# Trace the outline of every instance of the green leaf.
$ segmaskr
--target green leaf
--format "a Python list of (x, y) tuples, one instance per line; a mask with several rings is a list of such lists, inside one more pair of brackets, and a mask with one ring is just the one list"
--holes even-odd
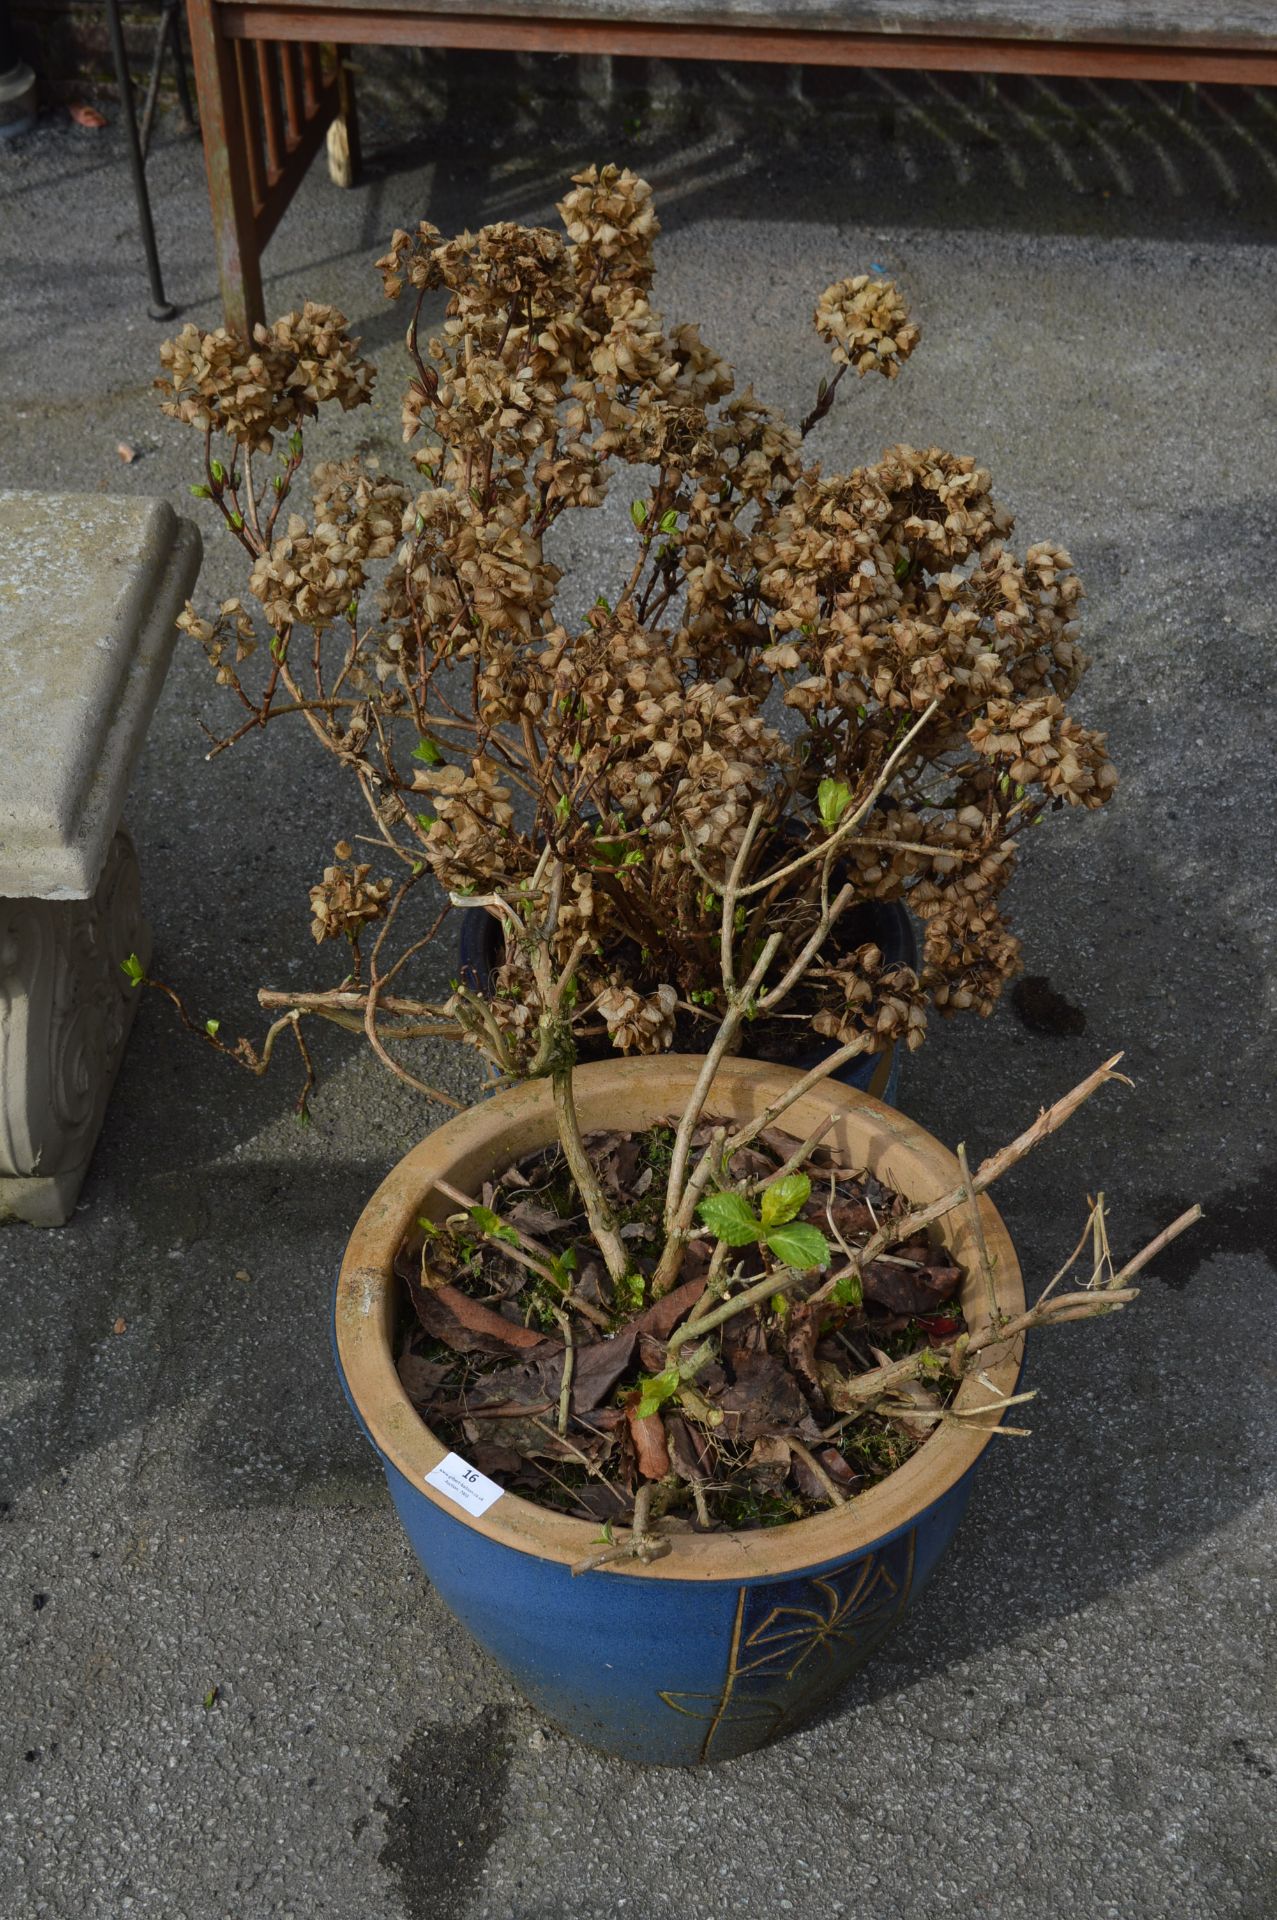
[(413, 750), (412, 758), (431, 766), (442, 765), (444, 756), (435, 742), (427, 737), (422, 737)]
[(911, 561), (907, 556), (901, 554), (896, 559), (893, 569), (894, 576), (898, 581), (904, 579), (910, 571)]
[(226, 474), (225, 469), (220, 460), (214, 458), (210, 462), (209, 468), (213, 481), (219, 484), (225, 480)]
[(190, 484), (189, 491), (193, 497), (201, 499), (207, 499), (212, 497), (211, 488), (205, 484)]
[(552, 1255), (550, 1262), (551, 1277), (560, 1290), (565, 1293), (569, 1290), (573, 1273), (578, 1263), (576, 1249), (570, 1248), (561, 1255)]
[(417, 812), (415, 817), (422, 830), (428, 832), (437, 822), (436, 816), (423, 812)]
[(211, 1709), (217, 1704), (220, 1694), (220, 1688), (215, 1685), (208, 1690), (203, 1699), (203, 1706), (206, 1711)]
[(425, 1216), (419, 1216), (416, 1223), (427, 1238), (437, 1238), (441, 1230), (438, 1225)]
[(850, 804), (852, 797), (850, 790), (844, 783), (831, 778), (824, 778), (819, 784), (817, 798), (820, 818), (827, 831), (831, 831), (835, 828)]
[(863, 1302), (863, 1291), (860, 1277), (856, 1274), (846, 1274), (836, 1281), (832, 1291), (832, 1298), (839, 1306), (860, 1307)]
[(787, 1319), (790, 1309), (790, 1304), (784, 1292), (777, 1292), (771, 1296), (769, 1303), (770, 1310), (782, 1322)]
[(270, 653), (275, 660), (282, 661), (284, 657), (285, 649), (283, 640), (279, 634), (272, 634), (270, 642)]
[(215, 1038), (220, 1028), (220, 1021), (214, 1018), (208, 1018), (205, 1023), (205, 1031), (210, 1037)]
[(469, 1208), (469, 1215), (479, 1229), (487, 1236), (516, 1246), (520, 1244), (518, 1231), (503, 1223), (494, 1211), (486, 1206), (477, 1205)]
[(556, 819), (560, 825), (565, 823), (570, 812), (571, 804), (570, 796), (565, 792), (557, 802), (555, 808)]
[(639, 1418), (646, 1418), (653, 1414), (680, 1389), (682, 1382), (677, 1366), (672, 1366), (655, 1375), (644, 1376), (640, 1383), (639, 1398), (636, 1411)]
[(237, 510), (232, 510), (229, 516), (230, 523), (235, 530), (242, 530), (244, 523), (243, 515)]
[(662, 517), (659, 523), (659, 530), (665, 534), (671, 534), (677, 531), (678, 525), (678, 515), (676, 510), (671, 508)]
[(135, 987), (141, 984), (145, 976), (145, 970), (138, 956), (134, 953), (130, 953), (125, 960), (121, 962), (121, 969), (129, 980), (130, 985)]
[(794, 1219), (811, 1196), (811, 1182), (807, 1174), (795, 1173), (770, 1184), (763, 1193), (761, 1203), (761, 1217), (764, 1228), (769, 1229)]
[(771, 1251), (786, 1265), (799, 1271), (826, 1267), (829, 1262), (829, 1247), (824, 1235), (809, 1223), (792, 1221), (771, 1229), (766, 1235), (766, 1242)]
[(630, 503), (630, 515), (635, 527), (641, 530), (647, 522), (648, 512), (646, 504), (641, 500), (636, 499)]
[(732, 1192), (709, 1195), (699, 1203), (697, 1211), (701, 1219), (718, 1240), (726, 1242), (730, 1246), (742, 1246), (756, 1242), (763, 1234), (762, 1223), (742, 1195)]
[(644, 1305), (646, 1284), (644, 1277), (640, 1272), (634, 1271), (613, 1282), (613, 1302), (617, 1311), (629, 1313), (637, 1312)]

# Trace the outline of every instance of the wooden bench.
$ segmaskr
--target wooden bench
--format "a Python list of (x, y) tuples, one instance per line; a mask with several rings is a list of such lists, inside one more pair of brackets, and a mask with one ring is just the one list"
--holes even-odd
[(359, 166), (353, 91), (340, 50), (354, 43), (803, 64), (1250, 85), (1277, 85), (1277, 7), (1272, 0), (972, 0), (946, 6), (939, 0), (648, 0), (187, 0), (222, 294), (227, 323), (242, 328), (263, 316), (260, 254), (326, 135), (335, 179), (352, 185)]

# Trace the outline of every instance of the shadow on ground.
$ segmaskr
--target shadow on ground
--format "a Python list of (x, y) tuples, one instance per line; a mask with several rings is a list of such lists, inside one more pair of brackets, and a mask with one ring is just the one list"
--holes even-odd
[[(363, 232), (370, 255), (381, 250), (393, 224), (426, 216), (444, 231), (498, 219), (547, 219), (571, 172), (591, 162), (621, 157), (652, 181), (667, 231), (706, 219), (747, 219), (770, 200), (773, 214), (799, 222), (995, 230), (1140, 239), (1211, 237), (1223, 218), (1240, 239), (1277, 240), (1277, 96), (1271, 91), (999, 76), (919, 74), (621, 59), (584, 61), (557, 56), (436, 54), (366, 49), (367, 192)], [(397, 183), (432, 167), (429, 204), (406, 213)], [(399, 338), (399, 321), (389, 314), (368, 329), (373, 346)]]

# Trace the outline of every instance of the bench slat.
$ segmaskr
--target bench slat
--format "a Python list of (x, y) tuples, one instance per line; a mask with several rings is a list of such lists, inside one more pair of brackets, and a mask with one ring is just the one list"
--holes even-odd
[(483, 19), (623, 24), (651, 28), (677, 26), (866, 35), (907, 35), (944, 39), (999, 39), (1247, 49), (1277, 48), (1277, 7), (1269, 0), (1170, 0), (1115, 6), (1112, 0), (968, 0), (960, 6), (942, 7), (934, 0), (892, 0), (873, 6), (861, 0), (467, 0), (463, 8), (456, 0), (304, 0), (219, 0), (219, 6), (309, 15), (318, 22), (329, 12), (466, 17), (477, 25)]

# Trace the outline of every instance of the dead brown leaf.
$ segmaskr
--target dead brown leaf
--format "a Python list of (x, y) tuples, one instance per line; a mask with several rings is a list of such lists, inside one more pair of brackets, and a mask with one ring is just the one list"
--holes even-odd
[[(935, 1430), (938, 1422), (905, 1412), (896, 1412), (886, 1405), (878, 1410), (913, 1439), (920, 1441), (927, 1439)], [(939, 1397), (919, 1381), (907, 1380), (897, 1383), (893, 1391), (894, 1397), (908, 1400), (919, 1409), (937, 1409), (942, 1405)]]
[(684, 1283), (656, 1301), (630, 1323), (627, 1329), (639, 1334), (650, 1334), (661, 1340), (666, 1340), (704, 1292), (704, 1278), (697, 1278)]
[(905, 1266), (886, 1261), (872, 1261), (862, 1275), (864, 1298), (892, 1313), (909, 1317), (933, 1312), (957, 1293), (961, 1285), (962, 1273), (958, 1267), (948, 1264), (942, 1255), (928, 1250), (928, 1264), (921, 1266)]
[(413, 1302), (425, 1330), (457, 1351), (496, 1354), (513, 1349), (530, 1349), (545, 1345), (557, 1348), (561, 1343), (547, 1340), (541, 1333), (512, 1321), (475, 1301), (449, 1283), (427, 1291), (418, 1283), (412, 1287)]
[(809, 1412), (805, 1400), (792, 1375), (770, 1353), (745, 1351), (734, 1347), (729, 1360), (735, 1377), (714, 1396), (725, 1416), (723, 1431), (727, 1437), (746, 1443), (787, 1428), (797, 1428)]
[(827, 1418), (828, 1404), (820, 1384), (816, 1354), (820, 1310), (801, 1302), (791, 1310), (786, 1329), (786, 1345), (789, 1362), (807, 1396), (809, 1403), (821, 1419)]
[[(547, 1340), (540, 1343), (545, 1350), (521, 1364), (498, 1369), (467, 1384), (463, 1400), (434, 1409), (441, 1417), (460, 1411), (483, 1411), (491, 1416), (504, 1409), (521, 1410), (531, 1405), (557, 1406), (562, 1383), (564, 1356), (560, 1343)], [(573, 1416), (592, 1414), (616, 1387), (633, 1361), (637, 1336), (629, 1327), (613, 1338), (576, 1345), (570, 1399)]]
[[(790, 1468), (794, 1482), (804, 1497), (824, 1503), (828, 1501), (827, 1490), (807, 1459), (799, 1452), (790, 1450)], [(856, 1483), (857, 1477), (841, 1454), (834, 1447), (812, 1448), (813, 1456), (835, 1485), (848, 1489)]]
[(774, 1492), (780, 1488), (788, 1474), (791, 1460), (790, 1450), (784, 1439), (776, 1435), (765, 1435), (756, 1440), (745, 1463), (747, 1470), (767, 1489)]
[(684, 1481), (704, 1480), (712, 1474), (715, 1457), (714, 1444), (703, 1431), (676, 1414), (666, 1419), (666, 1436), (674, 1469)]
[(397, 1364), (397, 1372), (403, 1388), (414, 1405), (427, 1406), (449, 1379), (451, 1369), (443, 1363), (428, 1360), (412, 1351), (404, 1351)]
[(647, 1479), (655, 1481), (663, 1478), (670, 1472), (671, 1463), (662, 1420), (659, 1411), (640, 1418), (635, 1407), (627, 1408), (628, 1425), (635, 1449), (640, 1473)]
[(541, 1237), (560, 1231), (566, 1224), (565, 1220), (551, 1210), (530, 1199), (524, 1198), (507, 1208), (505, 1216), (509, 1223), (525, 1234)]

